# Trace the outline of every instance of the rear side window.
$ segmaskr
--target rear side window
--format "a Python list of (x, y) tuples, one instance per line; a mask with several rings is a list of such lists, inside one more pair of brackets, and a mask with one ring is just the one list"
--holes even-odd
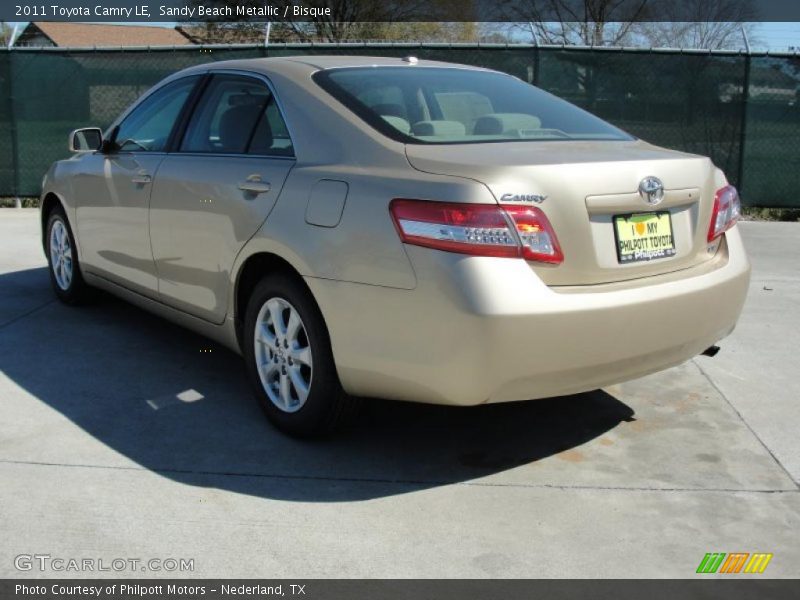
[(205, 91), (191, 119), (180, 148), (181, 152), (294, 156), (293, 148), (273, 95), (267, 86), (261, 81), (251, 77), (232, 75), (215, 75)]
[(560, 140), (631, 140), (631, 136), (585, 111), (514, 77), (494, 72), (462, 68), (398, 67), (387, 66), (342, 68), (319, 71), (312, 76), (317, 83), (368, 123), (389, 137), (407, 143), (425, 144)]

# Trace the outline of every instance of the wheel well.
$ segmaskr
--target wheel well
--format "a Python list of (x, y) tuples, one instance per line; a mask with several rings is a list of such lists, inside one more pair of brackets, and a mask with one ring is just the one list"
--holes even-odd
[(61, 206), (61, 203), (57, 195), (51, 192), (46, 195), (43, 201), (41, 212), (42, 218), (42, 225), (45, 225), (50, 214), (54, 208)]
[(41, 210), (41, 225), (43, 245), (45, 244), (45, 230), (50, 215), (53, 210), (58, 207), (63, 208), (60, 200), (57, 195), (51, 192), (47, 194), (43, 200)]
[(258, 283), (268, 274), (281, 273), (293, 278), (302, 284), (308, 291), (309, 295), (314, 299), (301, 275), (289, 262), (277, 255), (270, 253), (258, 253), (248, 258), (242, 267), (237, 278), (235, 294), (235, 311), (234, 315), (235, 321), (237, 340), (240, 346), (242, 342), (242, 332), (245, 314), (250, 296)]

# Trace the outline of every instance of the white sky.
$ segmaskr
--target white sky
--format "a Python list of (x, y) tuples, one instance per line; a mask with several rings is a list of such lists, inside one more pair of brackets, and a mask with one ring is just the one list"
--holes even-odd
[(757, 24), (757, 34), (761, 44), (772, 50), (787, 50), (791, 45), (800, 50), (800, 22), (791, 22), (769, 23), (766, 22)]

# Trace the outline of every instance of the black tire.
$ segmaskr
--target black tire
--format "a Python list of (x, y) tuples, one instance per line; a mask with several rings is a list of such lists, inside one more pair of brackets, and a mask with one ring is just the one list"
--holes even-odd
[[(51, 284), (58, 299), (66, 304), (75, 305), (85, 302), (90, 296), (90, 288), (82, 277), (77, 250), (73, 233), (62, 207), (58, 206), (50, 212), (45, 229), (45, 247)], [(54, 227), (63, 227), (62, 231), (67, 237), (71, 256), (70, 265), (70, 277), (66, 286), (64, 276), (57, 276), (53, 256), (51, 250), (52, 234)]]
[[(354, 411), (356, 400), (348, 396), (342, 388), (336, 370), (327, 329), (319, 309), (305, 286), (293, 278), (280, 273), (265, 278), (256, 286), (249, 299), (245, 316), (242, 341), (248, 376), (255, 395), (270, 421), (280, 430), (295, 437), (318, 437), (328, 434), (342, 426)], [(310, 371), (307, 397), (299, 408), (292, 412), (287, 412), (270, 399), (257, 367), (256, 342), (256, 324), (262, 308), (272, 299), (286, 302), (299, 314), (306, 342), (311, 354), (313, 367)], [(285, 360), (282, 354), (279, 360), (274, 352), (263, 347), (261, 358), (273, 354), (276, 365)], [(278, 390), (272, 389), (273, 396)], [(279, 377), (280, 373), (272, 372)]]

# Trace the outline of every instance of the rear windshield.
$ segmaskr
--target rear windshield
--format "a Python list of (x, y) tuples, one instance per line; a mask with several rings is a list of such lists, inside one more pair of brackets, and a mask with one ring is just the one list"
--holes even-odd
[(516, 141), (591, 140), (632, 140), (631, 136), (583, 110), (512, 76), (494, 72), (468, 69), (407, 66), (395, 67), (376, 66), (332, 69), (316, 72), (313, 77), (317, 83), (368, 123), (387, 136), (405, 143), (430, 144), (476, 143)]

